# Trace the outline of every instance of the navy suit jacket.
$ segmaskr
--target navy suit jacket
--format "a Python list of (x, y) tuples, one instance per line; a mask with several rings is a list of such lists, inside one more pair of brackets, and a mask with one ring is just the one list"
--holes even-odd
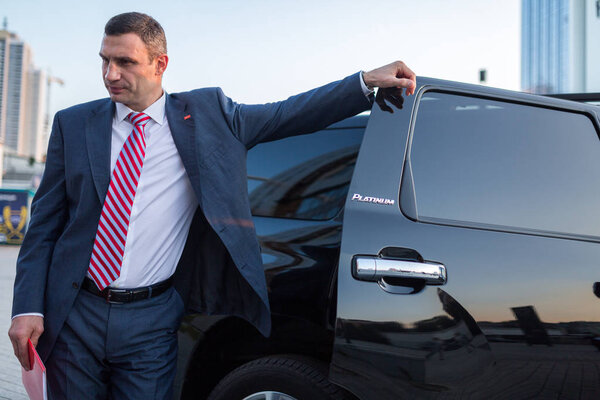
[[(358, 73), (344, 79), (289, 98), (285, 101), (260, 105), (241, 105), (227, 98), (219, 88), (208, 88), (167, 95), (166, 113), (172, 135), (197, 199), (198, 206), (183, 253), (175, 273), (175, 286), (190, 311), (238, 316), (250, 321), (263, 335), (268, 335), (271, 327), (268, 296), (259, 247), (250, 213), (246, 180), (246, 151), (258, 143), (319, 130), (332, 123), (370, 108), (371, 103), (362, 92)], [(38, 343), (38, 350), (43, 359), (47, 358), (79, 291), (88, 268), (96, 230), (110, 179), (111, 125), (116, 105), (109, 99), (101, 99), (62, 110), (56, 114), (49, 143), (45, 173), (32, 204), (30, 225), (20, 251), (14, 288), (13, 314), (36, 312), (44, 314), (45, 330)]]

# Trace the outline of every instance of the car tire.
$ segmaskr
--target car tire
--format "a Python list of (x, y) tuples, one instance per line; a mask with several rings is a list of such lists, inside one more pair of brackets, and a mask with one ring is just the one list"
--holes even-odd
[(209, 395), (208, 400), (263, 400), (267, 399), (280, 400), (346, 400), (355, 398), (341, 388), (329, 382), (326, 375), (328, 371), (325, 366), (312, 359), (289, 356), (271, 356), (252, 361), (237, 368), (223, 378)]

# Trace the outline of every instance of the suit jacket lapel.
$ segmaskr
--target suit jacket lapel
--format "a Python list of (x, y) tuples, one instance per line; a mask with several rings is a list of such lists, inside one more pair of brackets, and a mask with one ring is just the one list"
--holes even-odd
[(97, 193), (101, 203), (103, 203), (105, 198), (110, 180), (111, 139), (112, 137), (112, 120), (115, 108), (113, 102), (107, 99), (106, 102), (93, 111), (86, 123), (86, 141), (92, 176)]
[(166, 102), (166, 113), (172, 136), (189, 178), (197, 198), (201, 203), (200, 181), (198, 164), (197, 149), (195, 137), (195, 121), (187, 111), (187, 104), (173, 96), (167, 95)]

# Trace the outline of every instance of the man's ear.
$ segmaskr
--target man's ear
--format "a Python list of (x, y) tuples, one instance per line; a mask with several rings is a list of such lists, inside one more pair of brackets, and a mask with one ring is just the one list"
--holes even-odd
[(168, 63), (169, 60), (167, 55), (166, 54), (162, 54), (156, 57), (156, 75), (162, 75), (165, 71), (167, 67)]

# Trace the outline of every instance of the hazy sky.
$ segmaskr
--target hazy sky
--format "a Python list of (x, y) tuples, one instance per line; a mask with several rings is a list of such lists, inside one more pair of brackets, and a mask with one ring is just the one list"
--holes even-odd
[(8, 17), (8, 30), (16, 33), (32, 47), (35, 63), (65, 81), (65, 87), (53, 86), (50, 112), (81, 102), (107, 96), (101, 81), (99, 51), (104, 24), (113, 15), (127, 11), (143, 11), (155, 17), (166, 30), (170, 61), (164, 80), (165, 90), (173, 92), (207, 86), (221, 86), (227, 95), (240, 102), (266, 102), (285, 98), (297, 92), (338, 79), (362, 69), (370, 69), (397, 59), (405, 61), (418, 75), (477, 83), (479, 68), (488, 68), (488, 85), (518, 90), (520, 79), (520, 0), (480, 0), (358, 1), (354, 0), (312, 1), (197, 0), (143, 1), (0, 0), (0, 18)]

